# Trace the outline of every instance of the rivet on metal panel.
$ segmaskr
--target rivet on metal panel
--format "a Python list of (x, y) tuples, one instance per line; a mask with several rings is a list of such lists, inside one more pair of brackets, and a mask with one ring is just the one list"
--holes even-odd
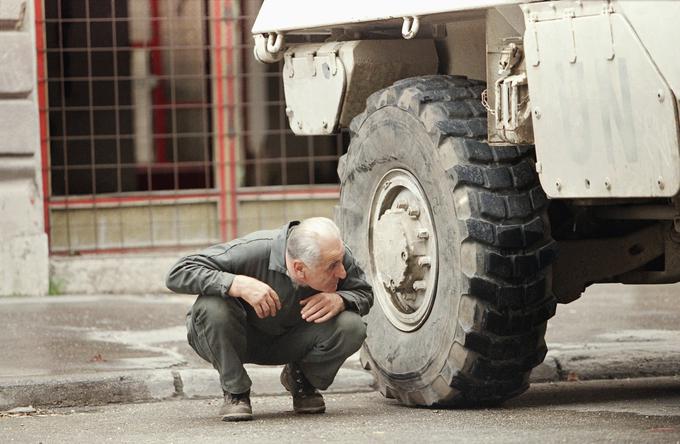
[(324, 121), (322, 121), (322, 127), (323, 129), (327, 129), (328, 127), (328, 122)]
[(555, 183), (556, 190), (559, 192), (562, 188), (562, 184), (560, 180), (561, 179), (557, 179)]
[(611, 190), (611, 186), (612, 186), (611, 180), (607, 177), (606, 179), (605, 177), (604, 185), (607, 190)]
[(285, 112), (288, 118), (291, 119), (293, 117), (294, 113), (293, 109), (289, 107), (286, 107)]
[(541, 108), (535, 107), (533, 111), (534, 116), (536, 119), (540, 119), (541, 118), (541, 114), (540, 109)]
[(298, 121), (297, 124), (298, 129), (302, 130), (303, 126), (303, 125), (302, 121)]
[(542, 172), (542, 163), (540, 162), (536, 162), (535, 167), (536, 172), (537, 174), (541, 174)]
[(590, 180), (586, 178), (585, 181), (585, 188), (588, 189), (589, 189), (591, 185)]
[(659, 102), (663, 102), (665, 98), (665, 96), (663, 90), (659, 89), (656, 94), (657, 98)]
[(660, 190), (663, 190), (665, 188), (665, 184), (663, 180), (663, 177), (659, 177), (657, 180), (657, 185)]

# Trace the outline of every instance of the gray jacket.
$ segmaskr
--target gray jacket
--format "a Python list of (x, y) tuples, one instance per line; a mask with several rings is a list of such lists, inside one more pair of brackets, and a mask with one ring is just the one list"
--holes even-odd
[[(249, 303), (241, 302), (246, 310), (249, 324), (267, 334), (279, 335), (302, 321), (299, 301), (318, 292), (308, 287), (295, 287), (287, 273), (285, 262), (285, 250), (287, 235), (290, 227), (300, 222), (293, 221), (276, 230), (257, 231), (244, 237), (210, 247), (203, 251), (180, 259), (171, 269), (166, 280), (167, 287), (174, 292), (193, 294), (218, 295), (226, 298), (235, 275), (246, 275), (257, 279), (269, 285), (278, 294), (282, 307), (275, 317), (258, 318)], [(345, 253), (343, 263), (347, 276), (338, 283), (337, 293), (344, 299), (347, 309), (358, 313), (363, 316), (367, 314), (373, 302), (373, 293), (371, 287), (367, 282), (364, 273), (356, 262), (349, 248), (345, 247)]]

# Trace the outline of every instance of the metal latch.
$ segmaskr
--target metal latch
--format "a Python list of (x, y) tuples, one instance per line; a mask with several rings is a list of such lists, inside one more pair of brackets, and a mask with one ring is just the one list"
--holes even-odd
[(496, 128), (500, 137), (510, 143), (531, 143), (532, 139), (531, 113), (528, 104), (529, 99), (526, 73), (523, 67), (523, 48), (521, 39), (511, 39), (501, 52), (498, 72), (499, 76), (494, 85), (494, 94), (495, 98), (494, 109), (489, 112), (495, 116)]

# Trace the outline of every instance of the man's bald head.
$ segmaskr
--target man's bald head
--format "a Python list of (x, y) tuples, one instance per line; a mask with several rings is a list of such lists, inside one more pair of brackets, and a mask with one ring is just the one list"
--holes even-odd
[(336, 224), (330, 219), (323, 217), (314, 217), (303, 220), (300, 224), (293, 227), (288, 237), (286, 248), (286, 253), (289, 258), (300, 260), (309, 266), (317, 265), (322, 254), (323, 246), (334, 241), (341, 240), (341, 234)]

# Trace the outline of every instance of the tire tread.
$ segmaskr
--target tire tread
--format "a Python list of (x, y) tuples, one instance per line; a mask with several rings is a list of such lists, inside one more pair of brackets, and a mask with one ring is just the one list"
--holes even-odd
[(452, 150), (457, 161), (447, 172), (451, 180), (451, 192), (466, 194), (470, 212), (458, 221), (464, 242), (472, 242), (477, 252), (475, 274), (463, 277), (466, 290), (464, 296), (471, 305), (468, 318), (458, 320), (455, 349), (441, 373), (446, 384), (435, 384), (402, 391), (391, 386), (380, 373), (376, 371), (376, 385), (383, 394), (396, 397), (407, 405), (480, 405), (499, 402), (527, 390), (529, 371), (544, 359), (546, 350), (544, 339), (546, 321), (555, 314), (555, 299), (550, 290), (549, 268), (556, 256), (556, 244), (550, 238), (546, 210), (548, 201), (539, 184), (536, 173), (533, 146), (489, 146), (484, 140), (487, 133), (486, 113), (479, 99), (486, 84), (465, 77), (436, 75), (404, 79), (368, 97), (366, 109), (352, 121), (350, 127), (353, 137), (372, 113), (383, 107), (395, 106), (419, 119), (439, 150)]

